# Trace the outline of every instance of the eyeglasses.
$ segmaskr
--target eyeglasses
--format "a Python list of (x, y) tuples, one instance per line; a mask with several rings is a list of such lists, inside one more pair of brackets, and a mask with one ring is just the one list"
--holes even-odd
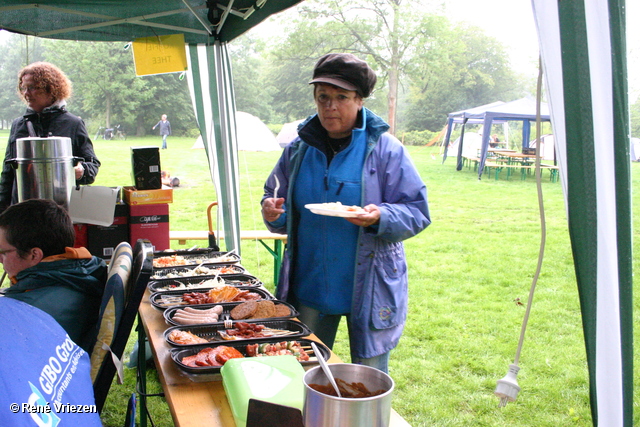
[(37, 86), (26, 86), (24, 87), (19, 87), (19, 91), (22, 93), (30, 92), (34, 92), (42, 89), (41, 87)]
[(337, 105), (345, 105), (352, 101), (356, 99), (356, 97), (351, 97), (341, 94), (334, 97), (324, 94), (318, 94), (315, 99), (316, 103), (324, 106), (329, 105), (332, 101)]
[(0, 256), (4, 255), (8, 253), (17, 251), (17, 249), (8, 249), (4, 250), (0, 249)]

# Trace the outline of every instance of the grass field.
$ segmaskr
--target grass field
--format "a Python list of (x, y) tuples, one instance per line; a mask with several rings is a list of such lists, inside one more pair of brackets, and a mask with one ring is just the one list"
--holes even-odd
[[(480, 182), (472, 170), (455, 171), (454, 158), (442, 164), (435, 148), (409, 147), (409, 151), (428, 188), (432, 225), (419, 235), (405, 242), (410, 274), (410, 308), (403, 339), (391, 355), (390, 372), (396, 383), (392, 406), (413, 426), (590, 426), (589, 391), (580, 312), (562, 191), (559, 183), (551, 183), (547, 171), (543, 176), (544, 209), (547, 231), (543, 265), (537, 286), (520, 361), (519, 383), (522, 388), (516, 401), (501, 409), (493, 392), (497, 380), (504, 376), (515, 355), (529, 290), (536, 268), (540, 243), (540, 217), (534, 177), (496, 181), (486, 176)], [(206, 206), (216, 198), (209, 174), (204, 150), (192, 149), (193, 139), (169, 137), (169, 150), (161, 150), (162, 168), (180, 178), (181, 184), (174, 192), (174, 203), (170, 205), (170, 221), (172, 230), (207, 230)], [(264, 180), (280, 153), (239, 152), (242, 229), (262, 229), (259, 206)], [(96, 151), (103, 164), (96, 185), (131, 185), (130, 146), (160, 145), (160, 137), (119, 141), (95, 141)], [(127, 399), (135, 386), (135, 370), (126, 369), (124, 385), (113, 384), (103, 415), (104, 426), (122, 426)], [(259, 243), (243, 241), (241, 251), (244, 266), (273, 290), (273, 259)], [(155, 424), (160, 427), (173, 425), (165, 402), (160, 398), (152, 398), (149, 403)], [(345, 325), (342, 325), (334, 351), (342, 358), (349, 361)], [(156, 373), (152, 368), (148, 374), (151, 390), (159, 391)], [(640, 177), (640, 164), (633, 164), (633, 187), (637, 188)], [(638, 198), (634, 196), (634, 223), (638, 224)], [(634, 254), (638, 253), (637, 227), (634, 226)], [(640, 415), (636, 410), (635, 421), (640, 426)], [(129, 352), (136, 338), (132, 335), (129, 346)], [(637, 295), (633, 307), (638, 308)]]

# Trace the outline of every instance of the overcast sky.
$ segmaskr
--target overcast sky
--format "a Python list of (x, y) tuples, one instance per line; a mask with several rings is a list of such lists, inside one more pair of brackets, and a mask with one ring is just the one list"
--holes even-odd
[[(508, 50), (512, 65), (516, 71), (537, 76), (538, 39), (533, 16), (531, 0), (446, 0), (448, 19), (466, 21), (481, 27), (490, 35), (494, 37), (504, 44)], [(640, 0), (626, 0), (628, 71), (630, 102), (634, 103), (640, 93)]]

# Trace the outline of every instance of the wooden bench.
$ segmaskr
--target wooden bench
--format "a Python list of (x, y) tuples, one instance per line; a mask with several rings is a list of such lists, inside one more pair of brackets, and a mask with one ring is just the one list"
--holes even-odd
[[(287, 242), (287, 235), (272, 233), (267, 230), (244, 230), (240, 232), (240, 240), (255, 240), (261, 243), (269, 252), (274, 258), (274, 284), (278, 283), (280, 269), (282, 262), (284, 247)], [(209, 240), (209, 232), (205, 230), (201, 231), (170, 231), (170, 240), (177, 240), (179, 245), (185, 245), (188, 240)], [(273, 239), (274, 243), (273, 249), (264, 241)], [(220, 239), (224, 239), (224, 234), (216, 236)]]
[(471, 167), (471, 163), (473, 162), (474, 167), (474, 171), (477, 171), (478, 164), (480, 160), (480, 158), (478, 157), (471, 157), (463, 156), (463, 164), (465, 163), (467, 164), (467, 168), (470, 169)]
[[(507, 181), (511, 175), (511, 171), (514, 169), (521, 169), (521, 180), (525, 180), (528, 170), (535, 170), (535, 165), (511, 164), (501, 163), (486, 161), (485, 164), (485, 168), (495, 168), (495, 179), (498, 180), (500, 172), (504, 169), (508, 170), (507, 171)], [(551, 182), (556, 182), (558, 177), (558, 167), (552, 165), (540, 164), (541, 170), (545, 170), (546, 169), (550, 171), (550, 178)]]

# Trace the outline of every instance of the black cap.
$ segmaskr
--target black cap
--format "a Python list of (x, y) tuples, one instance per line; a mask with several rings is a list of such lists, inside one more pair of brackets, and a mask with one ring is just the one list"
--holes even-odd
[(375, 72), (370, 68), (366, 62), (349, 53), (333, 53), (325, 55), (319, 59), (315, 66), (312, 79), (308, 84), (319, 83), (327, 83), (342, 88), (342, 89), (355, 91), (364, 98), (368, 97), (371, 93), (376, 83), (377, 78)]

